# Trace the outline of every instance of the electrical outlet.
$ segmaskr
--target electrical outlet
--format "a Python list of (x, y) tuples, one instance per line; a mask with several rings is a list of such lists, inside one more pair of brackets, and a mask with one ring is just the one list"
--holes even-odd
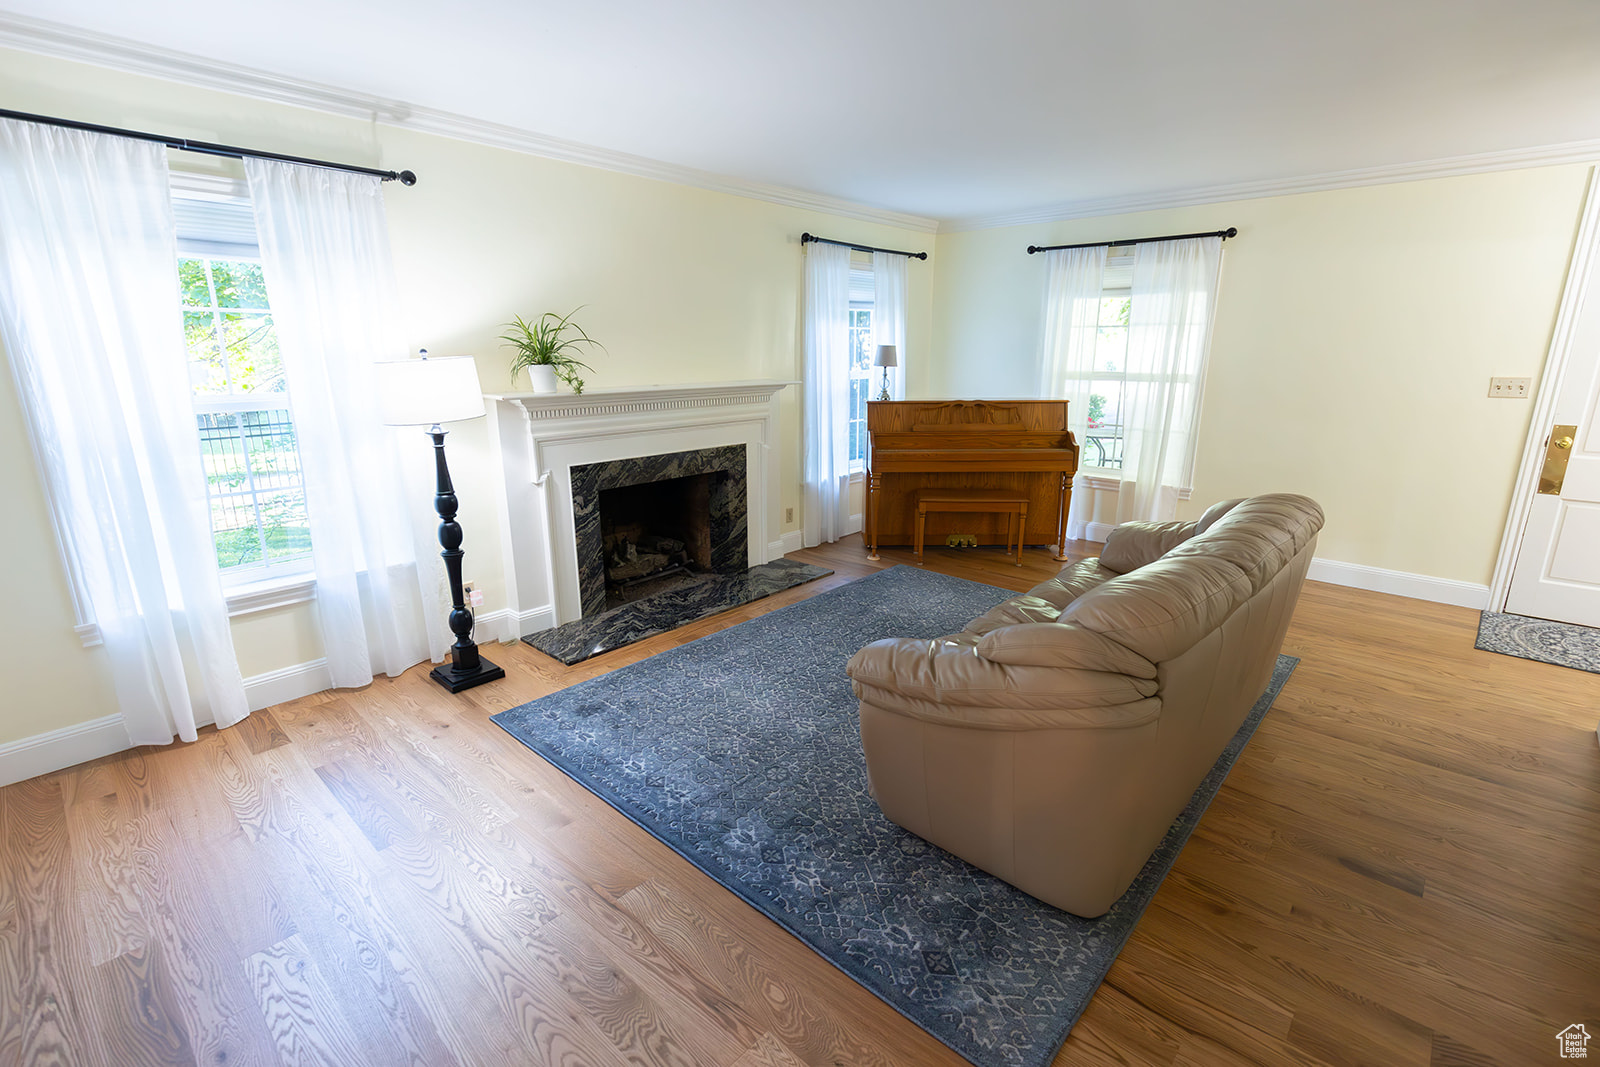
[(1531, 383), (1531, 378), (1525, 377), (1492, 377), (1488, 394), (1492, 398), (1526, 398), (1530, 395)]
[(795, 511), (793, 507), (786, 507), (784, 514), (784, 521), (786, 525), (794, 523), (794, 515)]

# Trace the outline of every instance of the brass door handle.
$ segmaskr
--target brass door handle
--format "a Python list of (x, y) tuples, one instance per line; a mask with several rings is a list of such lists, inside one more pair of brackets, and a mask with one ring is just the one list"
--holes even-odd
[(1569, 424), (1552, 426), (1537, 492), (1541, 494), (1557, 495), (1561, 493), (1567, 468), (1575, 438), (1577, 426)]

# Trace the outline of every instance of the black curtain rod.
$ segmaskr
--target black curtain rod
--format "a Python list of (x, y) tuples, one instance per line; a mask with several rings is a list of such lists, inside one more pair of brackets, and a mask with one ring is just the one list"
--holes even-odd
[(1219, 237), (1225, 240), (1237, 236), (1237, 227), (1230, 227), (1226, 230), (1109, 241), (1101, 241), (1051, 246), (1029, 246), (1027, 251), (1030, 255), (1040, 252), (1106, 246), (1159, 242), (1209, 237)]
[(396, 180), (408, 187), (416, 183), (416, 176), (409, 170), (396, 172), (218, 144), (32, 114), (0, 108), (0, 118), (10, 118), (46, 125), (107, 134), (163, 144), (170, 148), (203, 154), (233, 158), (254, 157), (375, 176), (384, 181)]
[(806, 232), (802, 234), (801, 241), (803, 246), (808, 243), (817, 242), (847, 247), (853, 250), (871, 253), (876, 252), (899, 255), (921, 260), (926, 260), (928, 255), (925, 251), (917, 252), (907, 252), (890, 249), (866, 246), (819, 237)]

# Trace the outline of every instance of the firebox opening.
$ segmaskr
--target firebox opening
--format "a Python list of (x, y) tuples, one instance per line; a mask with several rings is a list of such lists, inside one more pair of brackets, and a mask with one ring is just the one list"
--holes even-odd
[(711, 497), (716, 486), (727, 479), (727, 472), (721, 471), (603, 490), (598, 495), (605, 569), (606, 601), (607, 608), (698, 580), (697, 575), (713, 572), (712, 547)]

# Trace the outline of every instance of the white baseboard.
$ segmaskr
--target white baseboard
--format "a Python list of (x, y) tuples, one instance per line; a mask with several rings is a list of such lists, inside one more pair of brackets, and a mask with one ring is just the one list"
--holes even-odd
[(1306, 577), (1313, 580), (1429, 601), (1482, 610), (1488, 606), (1489, 590), (1487, 585), (1472, 583), (1331, 560), (1316, 557), (1311, 564)]
[(480, 643), (497, 640), (504, 644), (518, 641), (522, 636), (557, 626), (554, 606), (545, 605), (535, 609), (518, 613), (508, 609), (476, 616), (476, 627)]
[(120, 713), (108, 716), (0, 745), (0, 786), (8, 785), (125, 750), (131, 746)]
[(244, 678), (244, 683), (248, 706), (252, 712), (328, 689), (333, 687), (331, 675), (326, 659), (319, 659)]
[(782, 534), (779, 540), (769, 542), (767, 549), (767, 559), (771, 561), (779, 559), (791, 552), (798, 551), (804, 547), (802, 531), (798, 530), (792, 530)]
[[(0, 745), (0, 787), (123, 751), (131, 747), (120, 713), (107, 716)], [(331, 688), (332, 682), (326, 659), (313, 661), (245, 678), (244, 685), (248, 706), (252, 712)], [(204, 727), (212, 722), (208, 712), (202, 712), (196, 724)]]
[(520, 633), (513, 633), (515, 626), (515, 616), (508, 608), (489, 613), (475, 613), (473, 638), (483, 644), (491, 641), (506, 642), (513, 641), (520, 637)]

